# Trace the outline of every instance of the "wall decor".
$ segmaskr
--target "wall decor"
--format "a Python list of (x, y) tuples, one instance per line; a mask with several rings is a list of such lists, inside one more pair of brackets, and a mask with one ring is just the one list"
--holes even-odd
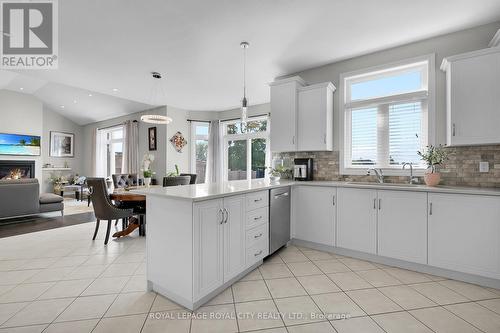
[(51, 131), (50, 134), (50, 152), (49, 156), (54, 157), (74, 157), (74, 134), (72, 133), (59, 132)]
[(11, 134), (0, 133), (0, 155), (14, 155), (35, 156), (39, 156), (41, 153), (41, 140), (40, 136)]
[(149, 151), (156, 151), (157, 149), (157, 127), (150, 127), (148, 130), (148, 135)]
[(170, 139), (170, 141), (174, 147), (177, 152), (181, 153), (184, 146), (187, 145), (187, 141), (184, 137), (181, 132), (177, 131)]

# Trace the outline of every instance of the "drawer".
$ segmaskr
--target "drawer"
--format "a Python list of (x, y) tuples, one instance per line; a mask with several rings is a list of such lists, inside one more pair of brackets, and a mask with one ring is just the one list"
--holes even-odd
[(263, 207), (267, 207), (269, 204), (269, 191), (265, 190), (267, 191), (261, 191), (253, 193), (250, 193), (246, 195), (246, 207), (247, 211), (251, 211), (255, 209)]
[(266, 238), (266, 240), (260, 241), (250, 248), (247, 249), (247, 255), (246, 266), (250, 266), (261, 260), (268, 255), (269, 249), (269, 243)]
[(250, 248), (257, 244), (258, 243), (264, 240), (268, 240), (268, 223), (266, 223), (246, 231), (246, 248)]
[(262, 224), (267, 224), (269, 220), (269, 208), (267, 207), (262, 207), (246, 213), (246, 228), (247, 230), (255, 227)]

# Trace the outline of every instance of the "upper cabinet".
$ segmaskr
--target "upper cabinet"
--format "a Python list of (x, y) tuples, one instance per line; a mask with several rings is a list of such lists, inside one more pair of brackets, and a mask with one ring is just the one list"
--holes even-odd
[(467, 145), (500, 144), (500, 133), (498, 125), (500, 121), (500, 47), (491, 48), (454, 56), (444, 59), (441, 68), (446, 74), (447, 128), (447, 144), (452, 146)]
[(331, 82), (307, 86), (299, 76), (276, 81), (270, 84), (271, 90), (271, 151), (276, 152), (307, 151), (321, 151), (332, 150), (333, 142), (333, 93), (336, 89)]

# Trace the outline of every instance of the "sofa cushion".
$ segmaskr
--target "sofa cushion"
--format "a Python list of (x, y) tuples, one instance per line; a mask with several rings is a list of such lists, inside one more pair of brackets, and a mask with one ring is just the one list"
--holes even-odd
[(40, 204), (46, 204), (59, 203), (63, 201), (63, 197), (60, 196), (52, 193), (42, 193), (39, 200)]

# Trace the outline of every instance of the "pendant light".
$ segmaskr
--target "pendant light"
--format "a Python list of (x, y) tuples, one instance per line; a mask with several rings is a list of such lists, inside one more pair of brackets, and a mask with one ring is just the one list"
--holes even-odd
[(241, 119), (242, 123), (246, 123), (247, 119), (247, 115), (248, 101), (246, 97), (246, 50), (249, 46), (249, 42), (244, 41), (240, 43), (240, 46), (243, 50), (243, 80), (243, 97), (241, 107)]
[[(159, 72), (150, 72), (154, 80), (151, 96), (151, 104), (156, 105), (161, 105), (163, 101), (159, 101), (158, 95), (163, 95), (160, 97), (164, 97), (165, 95), (163, 88), (161, 84), (161, 80), (162, 76)], [(149, 114), (141, 116), (141, 121), (146, 123), (159, 124), (168, 124), (172, 122), (172, 118), (165, 115), (153, 114)]]

